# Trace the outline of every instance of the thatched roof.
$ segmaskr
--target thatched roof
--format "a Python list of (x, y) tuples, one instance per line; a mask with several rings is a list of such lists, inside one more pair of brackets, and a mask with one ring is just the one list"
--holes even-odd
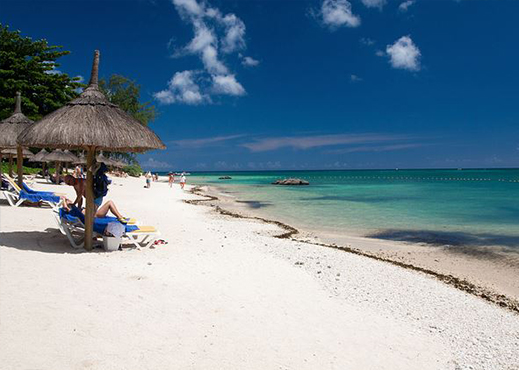
[(87, 161), (84, 154), (82, 153), (78, 156), (78, 160), (72, 163), (78, 165), (83, 165), (87, 164)]
[(119, 168), (123, 168), (128, 166), (128, 164), (126, 162), (122, 161), (115, 161), (115, 167)]
[[(2, 155), (11, 155), (16, 158), (17, 158), (17, 149), (13, 148), (9, 148), (11, 149), (5, 149), (1, 151)], [(35, 155), (27, 149), (23, 148), (22, 151), (23, 157), (26, 158), (31, 158)]]
[(44, 149), (42, 149), (42, 150), (32, 157), (29, 161), (32, 162), (43, 162), (43, 157), (49, 153)]
[(103, 153), (101, 153), (96, 157), (96, 161), (100, 163), (104, 163), (108, 166), (115, 166), (115, 161), (107, 157), (105, 157)]
[(42, 161), (49, 162), (64, 162), (69, 163), (77, 161), (78, 159), (75, 155), (71, 153), (67, 150), (63, 151), (59, 149), (58, 149), (46, 155), (42, 158)]
[(17, 91), (15, 108), (14, 112), (11, 116), (0, 122), (0, 148), (17, 148), (17, 136), (34, 122), (28, 118), (22, 113), (21, 108), (21, 95)]
[(73, 149), (94, 147), (98, 150), (102, 150), (126, 152), (140, 152), (153, 149), (164, 149), (166, 145), (148, 128), (114, 104), (110, 102), (100, 90), (98, 84), (99, 52), (96, 50), (93, 64), (91, 78), (88, 86), (78, 98), (68, 103), (63, 107), (47, 115), (18, 137), (18, 142), (24, 146), (35, 147), (52, 147), (66, 149)]

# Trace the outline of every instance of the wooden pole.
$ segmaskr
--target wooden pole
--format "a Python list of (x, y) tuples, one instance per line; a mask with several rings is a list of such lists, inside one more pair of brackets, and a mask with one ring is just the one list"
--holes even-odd
[(95, 165), (95, 147), (88, 147), (87, 152), (87, 167), (86, 190), (86, 201), (85, 224), (85, 249), (89, 251), (93, 249), (93, 226), (95, 210), (94, 209), (93, 177), (93, 169)]
[(8, 173), (11, 178), (13, 177), (13, 168), (12, 170), (13, 164), (13, 158), (12, 154), (9, 154), (9, 162)]
[(0, 178), (2, 174), (2, 168), (3, 160), (1, 150), (0, 151)]
[(56, 184), (59, 185), (60, 185), (60, 173), (61, 171), (60, 164), (59, 162), (55, 162), (55, 176)]
[(17, 147), (17, 167), (18, 181), (18, 185), (22, 190), (23, 188), (23, 152), (22, 148), (19, 144)]

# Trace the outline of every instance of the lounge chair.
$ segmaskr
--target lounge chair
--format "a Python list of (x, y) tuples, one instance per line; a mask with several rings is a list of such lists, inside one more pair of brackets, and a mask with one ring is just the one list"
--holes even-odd
[[(84, 234), (85, 230), (84, 219), (84, 215), (77, 207), (73, 207), (70, 212), (61, 207), (54, 207), (53, 211), (60, 230), (68, 239), (72, 247), (78, 249), (83, 248), (84, 244)], [(160, 233), (155, 227), (149, 226), (141, 226), (135, 223), (134, 219), (125, 225), (125, 232), (122, 240), (131, 242), (135, 247), (139, 247), (143, 246), (147, 247), (151, 246), (160, 235)], [(109, 222), (118, 222), (116, 217), (105, 217), (101, 218), (95, 218), (94, 223), (94, 237), (102, 237)]]
[[(11, 206), (17, 207), (26, 201), (34, 203), (40, 203), (46, 204), (52, 207), (58, 205), (61, 201), (61, 196), (51, 192), (40, 192), (33, 190), (29, 188), (24, 184), (24, 189), (21, 189), (15, 181), (10, 177), (6, 175), (2, 175), (9, 185), (7, 190), (2, 190), (3, 195)], [(28, 188), (30, 192), (26, 190)]]

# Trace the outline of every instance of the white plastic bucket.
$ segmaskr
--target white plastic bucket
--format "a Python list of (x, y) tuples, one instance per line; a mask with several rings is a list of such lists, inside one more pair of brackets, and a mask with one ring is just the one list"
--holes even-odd
[(116, 251), (118, 250), (121, 243), (121, 238), (107, 236), (103, 236), (104, 247), (105, 251)]

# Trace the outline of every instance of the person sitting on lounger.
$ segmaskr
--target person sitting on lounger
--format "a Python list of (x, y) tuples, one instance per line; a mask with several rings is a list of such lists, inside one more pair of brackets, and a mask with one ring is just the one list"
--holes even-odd
[[(97, 209), (94, 216), (96, 218), (103, 218), (107, 216), (108, 212), (110, 212), (117, 217), (118, 221), (124, 224), (128, 223), (128, 218), (123, 217), (112, 200), (109, 200), (99, 207)], [(63, 208), (69, 212), (75, 205), (73, 202), (66, 198), (64, 198), (63, 204)], [(84, 214), (85, 210), (80, 211)]]
[(67, 185), (72, 186), (73, 186), (76, 193), (76, 198), (73, 204), (77, 206), (77, 207), (81, 209), (83, 202), (83, 197), (86, 197), (85, 188), (86, 184), (86, 180), (81, 178), (75, 178), (74, 176), (70, 175), (66, 175), (64, 179), (64, 181)]

